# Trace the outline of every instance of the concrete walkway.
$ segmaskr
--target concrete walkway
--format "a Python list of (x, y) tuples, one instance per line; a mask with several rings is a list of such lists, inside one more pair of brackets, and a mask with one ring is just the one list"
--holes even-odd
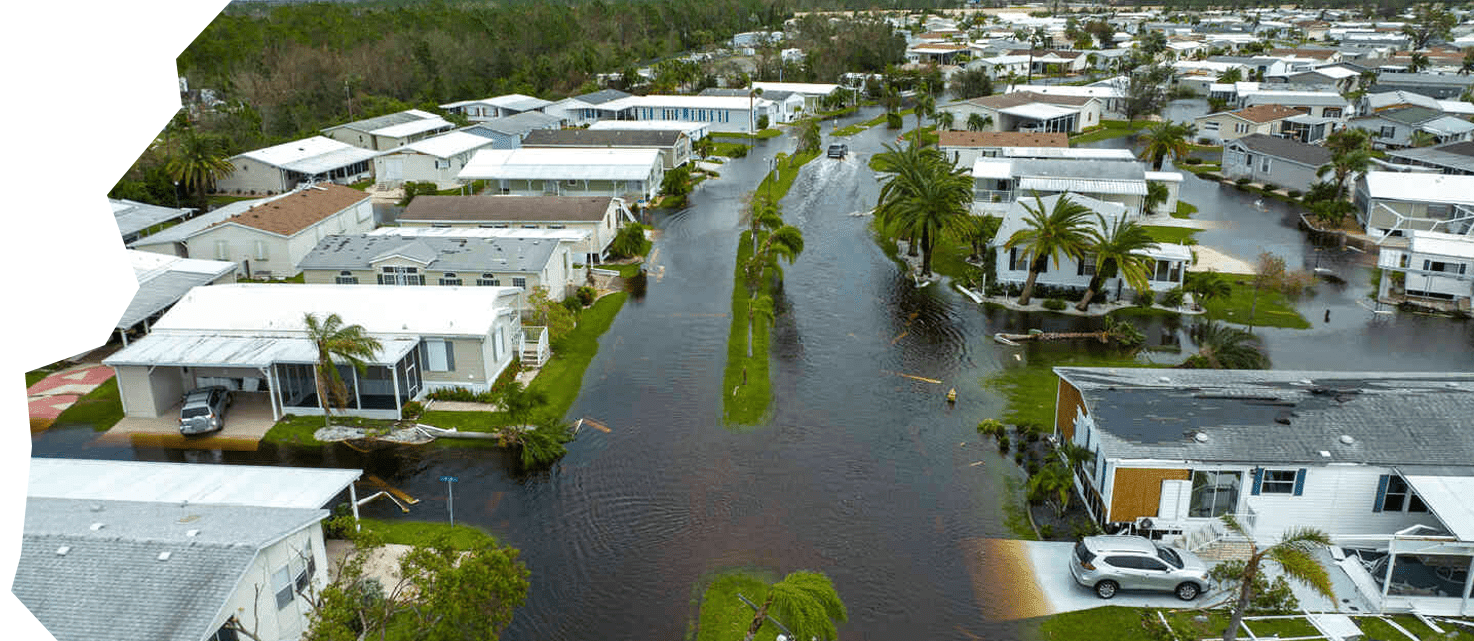
[(44, 429), (50, 426), (62, 412), (84, 396), (113, 377), (115, 372), (109, 367), (94, 363), (84, 363), (51, 374), (27, 388), (29, 412), (33, 429)]
[(1228, 274), (1252, 274), (1256, 271), (1254, 265), (1244, 260), (1234, 257), (1215, 248), (1200, 245), (1192, 248), (1197, 256), (1197, 262), (1188, 270), (1198, 272), (1211, 271)]

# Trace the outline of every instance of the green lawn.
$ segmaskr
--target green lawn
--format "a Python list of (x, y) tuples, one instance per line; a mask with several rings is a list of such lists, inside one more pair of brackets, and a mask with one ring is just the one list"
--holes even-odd
[(1114, 120), (1103, 120), (1101, 126), (1090, 131), (1069, 136), (1071, 144), (1077, 146), (1081, 144), (1114, 138), (1128, 136), (1153, 124), (1149, 121), (1137, 121), (1133, 122)]
[(627, 279), (638, 275), (643, 265), (643, 262), (637, 262), (626, 264), (606, 264), (598, 266), (598, 268), (618, 271), (621, 277)]
[[(920, 136), (922, 145), (935, 145), (939, 144), (939, 134), (936, 133), (936, 125), (928, 125), (920, 129), (921, 133)], [(910, 142), (916, 142), (917, 134), (918, 129), (913, 129), (900, 136)]]
[(816, 151), (789, 156), (779, 168), (777, 180), (773, 182), (773, 175), (770, 171), (759, 184), (754, 192), (767, 196), (771, 196), (774, 202), (781, 200), (788, 193), (802, 166), (816, 158), (820, 153)]
[(116, 378), (114, 376), (79, 399), (59, 415), (53, 424), (88, 424), (96, 431), (106, 431), (119, 421), (124, 415)]
[[(696, 641), (726, 641), (743, 638), (755, 615), (755, 611), (738, 598), (738, 593), (757, 604), (765, 598), (767, 587), (777, 580), (763, 575), (754, 570), (730, 570), (719, 574), (706, 581), (698, 603), (699, 611)], [(765, 622), (759, 629), (756, 639), (762, 641), (772, 641), (778, 634), (778, 629), (769, 622)]]
[(736, 154), (743, 153), (736, 150), (741, 149), (745, 150), (748, 146), (747, 144), (738, 142), (713, 141), (712, 146), (712, 155), (728, 157), (732, 157)]
[(1190, 219), (1192, 215), (1198, 211), (1198, 207), (1185, 201), (1179, 200), (1175, 211), (1170, 212), (1171, 216), (1181, 219)]
[(867, 130), (869, 127), (863, 123), (859, 123), (857, 124), (853, 124), (837, 129), (832, 132), (832, 135), (838, 137), (843, 137), (852, 136)]
[(27, 389), (53, 372), (47, 369), (39, 369), (26, 372), (25, 377)]
[(1053, 426), (1058, 378), (1051, 369), (1056, 366), (1099, 367), (1147, 367), (1152, 365), (1139, 362), (1127, 355), (1101, 355), (1073, 352), (1046, 354), (1037, 352), (1026, 356), (1026, 365), (1007, 366), (1000, 372), (984, 380), (984, 384), (1002, 393), (1006, 400), (1006, 410), (1000, 420), (1009, 425), (1032, 423), (1048, 427)]
[[(313, 435), (317, 429), (324, 427), (325, 422), (323, 416), (300, 416), (290, 415), (277, 423), (262, 437), (262, 442), (297, 445), (320, 445)], [(334, 414), (332, 420), (335, 425), (383, 429), (389, 428), (394, 424), (392, 420), (345, 416)]]
[(351, 188), (362, 191), (366, 191), (371, 186), (375, 184), (375, 180), (373, 178), (369, 178), (347, 185)]
[(1254, 308), (1253, 321), (1254, 327), (1268, 327), (1306, 329), (1312, 326), (1302, 315), (1297, 312), (1288, 297), (1278, 292), (1261, 288), (1258, 292), (1256, 305), (1254, 289), (1251, 283), (1230, 280), (1231, 294), (1226, 299), (1210, 299), (1205, 305), (1209, 317), (1216, 320), (1245, 325), (1249, 324), (1250, 308)]
[(442, 537), (452, 549), (470, 549), (483, 542), (496, 542), (495, 537), (473, 526), (461, 524), (453, 527), (446, 522), (407, 521), (360, 518), (360, 523), (363, 531), (379, 535), (385, 543), (404, 545), (423, 545), (431, 543)]
[(1192, 228), (1164, 226), (1144, 226), (1144, 228), (1153, 240), (1159, 243), (1184, 244), (1193, 239), (1194, 235), (1202, 230)]
[[(753, 253), (751, 233), (740, 234), (734, 278), (731, 319), (728, 344), (727, 363), (724, 371), (722, 392), (724, 420), (730, 425), (754, 426), (761, 424), (771, 402), (771, 393), (769, 375), (769, 332), (771, 323), (760, 318), (756, 320), (751, 332), (752, 356), (748, 357), (748, 313), (749, 301), (743, 266)], [(772, 286), (763, 286), (764, 293), (772, 294)], [(744, 369), (747, 373), (744, 385)]]
[(713, 132), (709, 135), (713, 138), (729, 138), (743, 140), (772, 138), (782, 135), (783, 131), (777, 127), (771, 126), (767, 128), (760, 130), (755, 134), (751, 134), (736, 132)]
[[(1038, 619), (1040, 638), (1047, 641), (1160, 641), (1157, 609), (1106, 606), (1086, 610), (1063, 613)], [(1192, 618), (1205, 613), (1193, 610), (1160, 610), (1172, 626), (1177, 639), (1218, 638), (1224, 632), (1229, 617), (1226, 610), (1207, 611), (1207, 623), (1195, 623)], [(1304, 618), (1268, 619), (1245, 622), (1258, 638), (1267, 638), (1277, 634), (1279, 638), (1320, 635)], [(1398, 615), (1389, 617), (1423, 641), (1474, 641), (1474, 632), (1469, 628), (1452, 625), (1443, 626), (1452, 636), (1438, 635), (1411, 615)], [(1375, 616), (1354, 616), (1353, 620), (1368, 639), (1407, 640), (1406, 636)], [(1238, 638), (1249, 638), (1241, 627)]]

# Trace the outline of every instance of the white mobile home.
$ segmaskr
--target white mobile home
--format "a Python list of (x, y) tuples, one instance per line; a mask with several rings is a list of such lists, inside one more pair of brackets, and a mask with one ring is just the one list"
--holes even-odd
[(373, 151), (321, 136), (309, 138), (240, 154), (230, 159), (235, 168), (230, 175), (215, 182), (215, 191), (222, 193), (254, 195), (266, 195), (290, 191), (305, 182), (332, 182), (342, 184), (353, 183), (371, 176)]
[(458, 173), (478, 150), (492, 147), (495, 140), (465, 132), (455, 131), (416, 142), (384, 152), (374, 158), (375, 175), (377, 184), (392, 188), (407, 182), (434, 182), (441, 190), (459, 186)]
[(489, 191), (506, 195), (534, 196), (553, 195), (629, 197), (633, 200), (652, 199), (658, 194), (664, 175), (664, 166), (660, 151), (653, 149), (564, 148), (520, 148), (516, 149), (485, 149), (477, 152), (457, 177), (463, 182), (487, 180)]
[(626, 222), (633, 222), (634, 218), (621, 199), (610, 197), (562, 196), (424, 196), (415, 198), (398, 219), (402, 229), (424, 227), (451, 230), (471, 229), (574, 232), (583, 234), (587, 240), (575, 250), (583, 254), (577, 262), (588, 264), (599, 262), (605, 255), (619, 228)]
[(365, 149), (380, 151), (388, 150), (452, 130), (455, 125), (440, 117), (422, 110), (413, 109), (353, 122), (322, 129), (323, 134), (332, 139)]
[(1474, 294), (1474, 236), (1415, 230), (1409, 233), (1406, 244), (1384, 244), (1379, 252), (1378, 267), (1384, 271), (1379, 283), (1378, 300), (1389, 304), (1412, 300), (1431, 307), (1469, 312)]
[(671, 120), (709, 124), (713, 131), (748, 133), (756, 131), (763, 115), (770, 124), (779, 122), (779, 115), (774, 102), (758, 97), (655, 95), (629, 97), (607, 102), (598, 106), (610, 119), (633, 120)]
[(440, 105), (441, 109), (453, 114), (465, 114), (473, 123), (533, 111), (542, 111), (554, 102), (521, 94), (508, 94), (489, 98), (463, 101)]
[(1436, 231), (1467, 235), (1474, 226), (1474, 176), (1376, 171), (1369, 171), (1356, 182), (1353, 198), (1359, 220), (1369, 234), (1375, 236), (1388, 235), (1401, 236), (1412, 230)]

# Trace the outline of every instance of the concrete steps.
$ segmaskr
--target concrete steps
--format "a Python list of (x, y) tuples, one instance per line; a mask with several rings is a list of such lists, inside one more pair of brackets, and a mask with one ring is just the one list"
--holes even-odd
[(1202, 549), (1195, 552), (1200, 558), (1211, 563), (1228, 560), (1247, 560), (1252, 553), (1252, 545), (1246, 541), (1219, 540), (1206, 546)]

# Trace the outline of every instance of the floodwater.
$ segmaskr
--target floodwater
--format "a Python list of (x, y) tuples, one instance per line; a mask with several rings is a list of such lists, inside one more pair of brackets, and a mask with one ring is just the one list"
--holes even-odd
[[(1099, 320), (984, 309), (942, 286), (915, 289), (869, 238), (867, 217), (850, 215), (873, 207), (879, 185), (865, 163), (895, 134), (878, 127), (846, 140), (853, 153), (843, 161), (818, 158), (804, 168), (783, 204), (787, 220), (805, 232), (806, 251), (786, 272), (771, 361), (774, 408), (768, 425), (744, 428), (725, 427), (720, 417), (734, 256), (744, 194), (762, 177), (767, 158), (794, 145), (788, 136), (761, 141), (749, 157), (721, 166), (721, 178), (702, 183), (683, 212), (652, 212), (658, 231), (647, 294), (627, 303), (603, 339), (568, 418), (591, 417), (610, 427), (609, 434), (585, 429), (563, 460), (546, 472), (522, 475), (502, 451), (409, 448), (362, 454), (340, 446), (231, 453), (93, 446), (90, 429), (62, 425), (34, 437), (34, 455), (363, 468), (422, 500), (405, 516), (388, 503), (366, 506), (369, 516), (429, 520), (446, 518), (445, 474), (458, 476), (456, 520), (485, 528), (519, 550), (532, 573), (529, 600), (518, 612), (504, 639), (678, 638), (690, 632), (702, 578), (729, 568), (752, 567), (777, 575), (805, 568), (831, 576), (851, 614), (840, 633), (847, 639), (1010, 639), (1029, 634), (1027, 626), (1009, 622), (1018, 574), (1002, 577), (988, 540), (1010, 536), (999, 504), (1004, 480), (1018, 472), (974, 433), (979, 419), (1000, 416), (1004, 403), (981, 382), (1001, 369), (1096, 348), (1071, 343), (1003, 349), (987, 338), (996, 331), (1095, 329)], [(1278, 367), (1339, 369), (1468, 369), (1471, 324), (1409, 315), (1378, 316), (1360, 306), (1369, 288), (1365, 269), (1342, 251), (1316, 253), (1293, 228), (1293, 213), (1187, 175), (1182, 196), (1202, 208), (1201, 217), (1235, 224), (1200, 236), (1248, 259), (1262, 246), (1301, 264), (1317, 256), (1349, 282), (1343, 290), (1327, 286), (1300, 306), (1316, 323), (1312, 330), (1260, 330)], [(1141, 323), (1152, 343), (1182, 341), (1178, 320)], [(955, 386), (960, 399), (950, 407), (943, 396)], [(1332, 309), (1331, 323), (1321, 323), (1321, 308)], [(838, 125), (874, 116), (873, 108)]]

